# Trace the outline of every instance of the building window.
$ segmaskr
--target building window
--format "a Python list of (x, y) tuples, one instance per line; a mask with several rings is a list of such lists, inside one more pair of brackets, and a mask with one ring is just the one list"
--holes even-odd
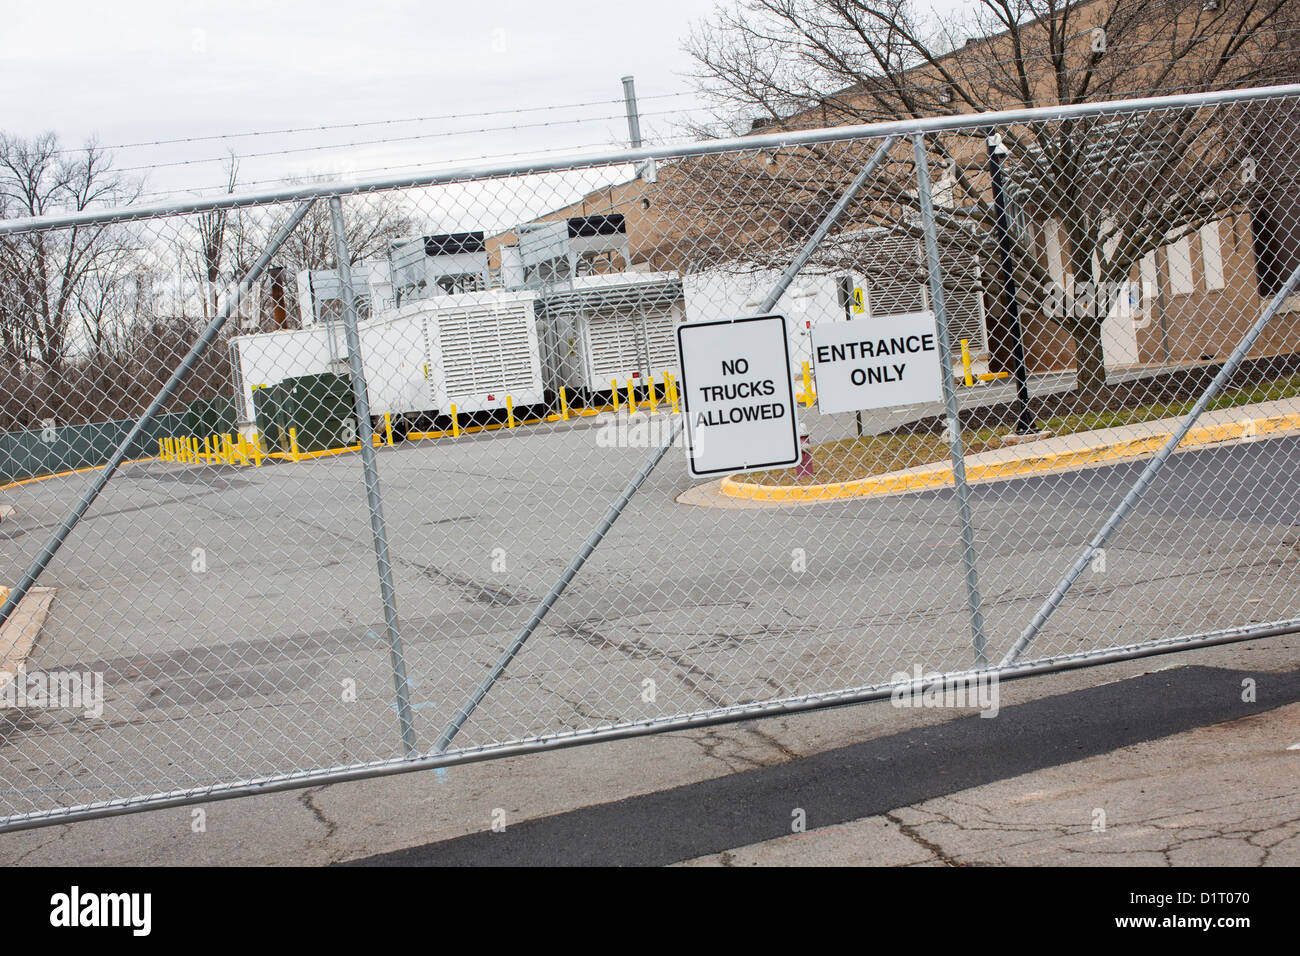
[(1188, 294), (1194, 291), (1195, 286), (1191, 263), (1190, 241), (1188, 236), (1184, 236), (1166, 246), (1170, 293), (1174, 295)]
[(1202, 226), (1199, 231), (1202, 265), (1206, 288), (1210, 290), (1219, 290), (1224, 288), (1225, 282), (1221, 250), (1219, 221), (1215, 221)]

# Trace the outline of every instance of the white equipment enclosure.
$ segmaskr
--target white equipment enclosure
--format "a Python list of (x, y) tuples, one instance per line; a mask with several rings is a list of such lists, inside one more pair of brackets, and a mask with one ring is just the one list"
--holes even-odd
[(565, 289), (547, 291), (542, 302), (544, 354), (554, 383), (589, 394), (624, 386), (629, 380), (640, 381), (675, 373), (677, 362), (673, 332), (684, 316), (681, 278), (675, 272), (585, 276), (571, 281)]
[(458, 413), (505, 409), (508, 395), (515, 406), (544, 404), (546, 397), (540, 354), (536, 306), (538, 295), (530, 291), (496, 291), (451, 295), (413, 302), (399, 310), (399, 315), (423, 315), (426, 360), (431, 381), (434, 407), (442, 414), (450, 414), (454, 404)]
[(241, 425), (255, 422), (253, 391), (275, 385), (288, 378), (330, 372), (346, 372), (346, 351), (341, 330), (328, 325), (318, 325), (309, 328), (294, 330), (285, 330), (235, 337), (230, 340), (231, 365), (235, 374), (236, 412)]

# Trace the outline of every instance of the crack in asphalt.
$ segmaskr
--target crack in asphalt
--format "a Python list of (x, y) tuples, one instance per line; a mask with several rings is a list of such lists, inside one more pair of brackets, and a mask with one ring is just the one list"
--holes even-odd
[(461, 591), (470, 601), (493, 607), (512, 607), (528, 603), (533, 599), (518, 595), (504, 588), (491, 587), (480, 583), (466, 576), (454, 573), (430, 564), (424, 564), (398, 557), (395, 562), (417, 571), (427, 578), (448, 585)]
[(915, 827), (904, 822), (896, 813), (888, 812), (882, 816), (894, 825), (902, 834), (927, 851), (932, 857), (945, 865), (954, 867), (964, 865), (944, 851), (940, 845), (922, 836)]

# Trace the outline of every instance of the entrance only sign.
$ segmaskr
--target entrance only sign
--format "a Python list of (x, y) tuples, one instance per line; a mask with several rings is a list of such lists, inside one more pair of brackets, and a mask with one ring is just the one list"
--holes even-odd
[(928, 311), (816, 325), (811, 332), (818, 409), (825, 414), (929, 403), (942, 401), (942, 371), (934, 312)]

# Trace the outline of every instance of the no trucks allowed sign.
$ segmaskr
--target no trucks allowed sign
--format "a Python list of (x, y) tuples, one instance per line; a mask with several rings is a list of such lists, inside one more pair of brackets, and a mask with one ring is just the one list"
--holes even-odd
[(799, 463), (800, 455), (785, 319), (778, 314), (745, 318), (679, 324), (677, 335), (690, 474), (695, 477), (786, 467)]

